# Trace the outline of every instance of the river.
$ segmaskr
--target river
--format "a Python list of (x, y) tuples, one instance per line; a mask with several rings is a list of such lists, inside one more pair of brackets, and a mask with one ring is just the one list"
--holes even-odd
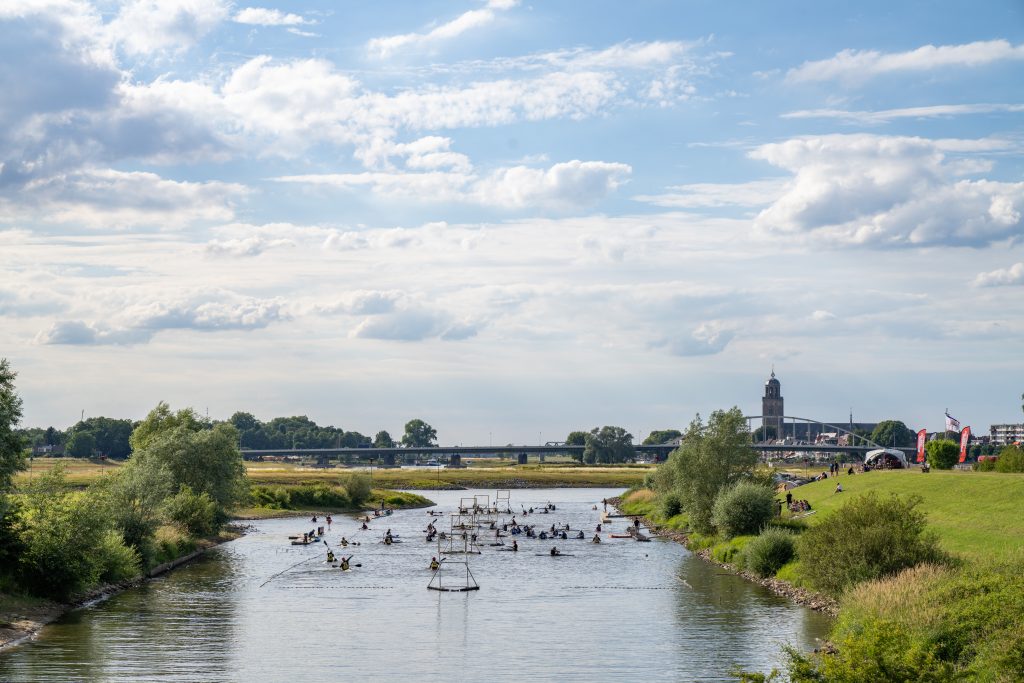
[[(621, 492), (608, 489), (512, 490), (512, 510), (556, 504), (555, 512), (516, 518), (543, 529), (561, 523), (587, 531), (587, 540), (543, 541), (518, 537), (520, 552), (500, 552), (486, 545), (468, 561), (481, 590), (470, 593), (441, 593), (425, 589), (432, 575), (427, 567), (438, 546), (424, 543), (422, 531), (431, 518), (422, 510), (399, 511), (371, 523), (372, 531), (360, 531), (352, 518), (337, 518), (325, 539), (334, 548), (343, 535), (362, 544), (348, 548), (357, 567), (345, 573), (324, 563), (325, 546), (290, 546), (286, 536), (311, 529), (309, 519), (260, 520), (249, 534), (208, 552), (201, 560), (94, 605), (74, 611), (44, 629), (35, 640), (0, 655), (0, 681), (255, 681), (268, 682), (376, 680), (399, 681), (644, 681), (728, 680), (733, 665), (766, 671), (782, 662), (781, 645), (789, 643), (808, 650), (828, 629), (828, 619), (702, 561), (676, 543), (657, 540), (647, 543), (608, 538), (608, 532), (624, 532), (626, 519), (605, 527), (602, 544), (591, 544), (601, 499)], [(463, 498), (492, 491), (423, 491), (447, 513)], [(389, 545), (378, 542), (388, 527), (402, 542)], [(567, 555), (555, 558), (547, 554), (554, 543)]]

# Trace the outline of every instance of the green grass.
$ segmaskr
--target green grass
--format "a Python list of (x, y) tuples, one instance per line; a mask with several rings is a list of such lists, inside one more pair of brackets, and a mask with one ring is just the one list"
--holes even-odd
[(927, 515), (928, 527), (938, 532), (942, 549), (973, 560), (1009, 557), (1020, 545), (1020, 540), (1024, 534), (1024, 517), (1021, 513), (1021, 504), (1024, 500), (1024, 474), (948, 471), (933, 471), (927, 474), (914, 470), (883, 472), (879, 471), (849, 476), (842, 473), (838, 479), (845, 491), (834, 493), (837, 480), (832, 478), (802, 486), (792, 490), (795, 499), (807, 499), (816, 512), (805, 519), (811, 526), (838, 509), (851, 497), (872, 491), (884, 495), (895, 493), (903, 496), (918, 494), (923, 500), (921, 508)]

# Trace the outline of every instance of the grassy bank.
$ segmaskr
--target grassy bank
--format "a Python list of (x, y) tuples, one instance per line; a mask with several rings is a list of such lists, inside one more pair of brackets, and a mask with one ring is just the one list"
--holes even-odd
[[(917, 495), (922, 498), (922, 510), (926, 513), (929, 527), (938, 533), (941, 547), (946, 551), (974, 560), (1008, 557), (1019, 547), (1024, 530), (1024, 517), (1019, 510), (1024, 497), (1024, 474), (1012, 474), (963, 471), (933, 471), (927, 474), (914, 470), (906, 470), (850, 475), (841, 474), (838, 479), (829, 479), (804, 485), (793, 490), (794, 498), (808, 500), (815, 512), (804, 519), (812, 526), (839, 509), (850, 497), (873, 491), (883, 495), (895, 493), (901, 496)], [(842, 484), (844, 492), (834, 493), (837, 482)]]
[[(538, 464), (518, 465), (509, 460), (473, 459), (466, 467), (458, 469), (427, 467), (412, 469), (372, 469), (373, 487), (384, 489), (544, 488), (557, 487), (627, 487), (639, 485), (652, 466), (644, 465), (600, 466), (583, 466), (567, 461)], [(286, 463), (247, 462), (245, 467), (248, 478), (254, 484), (295, 486), (305, 483), (336, 483), (340, 477), (358, 471), (342, 467), (332, 468), (315, 468)], [(68, 458), (40, 458), (34, 460), (30, 470), (19, 474), (16, 479), (17, 485), (24, 485), (48, 471), (57, 463), (65, 463), (68, 483), (75, 486), (85, 486), (121, 467), (120, 463)]]
[[(369, 509), (379, 509), (383, 505), (391, 509), (410, 509), (428, 507), (436, 504), (429, 499), (415, 493), (385, 489), (374, 489), (365, 503), (355, 506), (348, 503), (341, 487), (327, 487), (323, 482), (314, 486), (304, 485), (295, 486), (273, 485), (264, 488), (276, 489), (283, 493), (287, 493), (288, 506), (245, 506), (232, 509), (232, 518), (245, 520), (264, 519), (286, 516), (301, 516), (317, 514), (357, 514)], [(297, 494), (308, 489), (321, 490), (328, 489), (331, 493), (323, 499), (327, 502), (319, 503), (314, 499)]]

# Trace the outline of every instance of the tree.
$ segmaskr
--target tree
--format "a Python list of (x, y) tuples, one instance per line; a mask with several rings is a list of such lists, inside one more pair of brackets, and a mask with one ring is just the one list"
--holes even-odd
[(894, 420), (886, 420), (879, 423), (870, 435), (870, 440), (884, 447), (906, 447), (914, 445), (915, 441), (915, 435), (902, 421)]
[(167, 403), (161, 401), (133, 431), (130, 437), (130, 444), (133, 451), (144, 449), (150, 442), (161, 434), (180, 426), (192, 431), (197, 431), (210, 425), (199, 417), (192, 408), (186, 408), (173, 413)]
[(998, 459), (995, 464), (995, 470), (1001, 472), (1024, 472), (1024, 448), (1014, 445), (1008, 445), (1003, 447), (999, 454)]
[(767, 424), (766, 425), (760, 426), (753, 432), (752, 438), (755, 443), (762, 443), (777, 439), (777, 428), (775, 425)]
[(76, 424), (70, 431), (72, 436), (78, 432), (85, 431), (90, 432), (95, 440), (94, 450), (99, 453), (115, 459), (125, 459), (129, 457), (131, 450), (129, 439), (133, 429), (132, 421), (125, 419), (116, 419), (99, 416), (89, 418)]
[(402, 445), (409, 447), (431, 447), (436, 445), (436, 430), (421, 419), (413, 419), (406, 423), (405, 428), (405, 433), (401, 440)]
[(679, 492), (692, 527), (699, 532), (706, 533), (712, 530), (711, 516), (715, 500), (722, 489), (752, 475), (758, 458), (757, 453), (750, 446), (750, 434), (742, 412), (735, 407), (727, 411), (713, 411), (706, 426), (698, 415), (689, 426), (680, 447), (671, 454), (668, 461), (658, 468), (670, 468), (674, 475), (671, 479)]
[(144, 462), (149, 459), (154, 459), (170, 471), (173, 491), (177, 492), (186, 485), (198, 496), (207, 493), (218, 506), (218, 523), (225, 519), (227, 509), (245, 495), (245, 469), (238, 446), (238, 432), (232, 424), (222, 422), (209, 429), (204, 422), (197, 420), (191, 408), (172, 413), (166, 403), (161, 402), (131, 435), (135, 451), (133, 458)]
[(930, 466), (936, 469), (952, 469), (959, 459), (959, 446), (957, 442), (946, 439), (935, 439), (937, 440), (928, 441), (925, 446), (927, 460)]
[(759, 533), (775, 513), (776, 507), (774, 493), (771, 488), (748, 480), (741, 480), (722, 490), (716, 499), (712, 509), (712, 521), (719, 534), (728, 539), (739, 535)]
[(671, 429), (667, 429), (665, 430), (657, 430), (651, 431), (649, 435), (643, 440), (643, 445), (658, 445), (665, 444), (683, 435), (679, 430)]
[(376, 448), (395, 448), (395, 442), (386, 430), (381, 430), (376, 435), (373, 441), (373, 446)]
[(105, 508), (108, 520), (122, 535), (125, 543), (136, 550), (147, 565), (154, 553), (153, 538), (162, 520), (165, 501), (174, 491), (173, 477), (168, 467), (155, 458), (132, 458), (113, 475), (100, 480), (92, 486), (98, 499)]
[(0, 359), (0, 493), (9, 490), (15, 473), (26, 468), (23, 439), (14, 431), (22, 416), (22, 401), (15, 391), (14, 381), (18, 375), (10, 367), (8, 359)]
[(68, 456), (79, 458), (87, 458), (92, 457), (96, 449), (96, 439), (91, 431), (83, 430), (73, 432), (68, 442), (66, 452)]
[(254, 416), (251, 413), (238, 411), (234, 413), (228, 420), (241, 433), (252, 430), (256, 430), (262, 427), (262, 423)]
[(632, 435), (623, 428), (615, 426), (604, 426), (599, 429), (595, 427), (586, 437), (583, 459), (587, 464), (602, 463), (620, 463), (635, 457), (635, 448), (632, 442)]

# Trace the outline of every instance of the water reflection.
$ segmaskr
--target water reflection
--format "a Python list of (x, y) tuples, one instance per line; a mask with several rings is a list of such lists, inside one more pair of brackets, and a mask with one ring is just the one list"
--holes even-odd
[[(325, 546), (291, 547), (286, 535), (309, 529), (309, 520), (267, 520), (250, 534), (209, 554), (208, 559), (68, 617), (45, 630), (41, 639), (0, 657), (1, 681), (295, 681), (375, 677), (387, 680), (503, 681), (540, 680), (592, 681), (721, 679), (734, 664), (766, 670), (780, 662), (778, 643), (789, 642), (807, 647), (828, 627), (824, 619), (696, 558), (675, 543), (609, 540), (597, 546), (589, 542), (597, 515), (591, 505), (616, 491), (575, 489), (513, 492), (514, 509), (555, 501), (557, 513), (527, 518), (541, 527), (567, 522), (588, 532), (586, 540), (557, 541), (568, 555), (555, 559), (546, 554), (552, 543), (520, 539), (520, 553), (497, 552), (490, 548), (470, 560), (481, 591), (467, 594), (441, 594), (427, 590), (429, 559), (438, 549), (423, 542), (422, 530), (429, 519), (422, 511), (399, 512), (362, 533), (351, 520), (337, 520), (328, 539), (333, 546), (343, 534), (362, 545), (348, 547), (362, 567), (343, 573), (325, 564)], [(446, 510), (474, 492), (429, 492)], [(388, 547), (379, 542), (385, 527), (391, 527), (402, 542)]]

